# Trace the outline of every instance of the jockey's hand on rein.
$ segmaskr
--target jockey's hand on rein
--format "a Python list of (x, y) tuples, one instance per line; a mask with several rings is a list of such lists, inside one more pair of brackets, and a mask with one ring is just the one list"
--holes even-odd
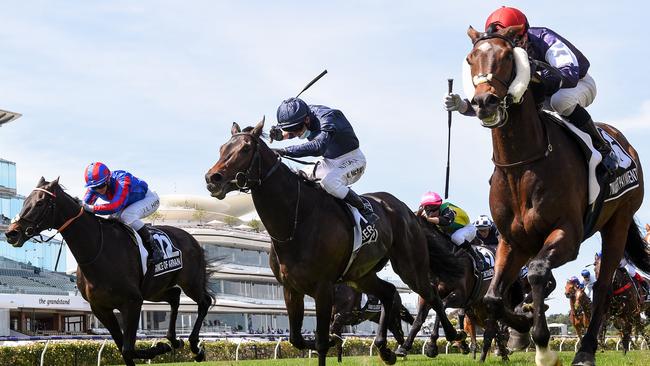
[(88, 204), (84, 202), (82, 205), (85, 212), (86, 211), (92, 213), (94, 213), (94, 208), (93, 206)]
[(272, 126), (269, 132), (269, 136), (271, 140), (271, 142), (274, 141), (279, 141), (283, 140), (283, 133), (281, 129), (277, 126)]

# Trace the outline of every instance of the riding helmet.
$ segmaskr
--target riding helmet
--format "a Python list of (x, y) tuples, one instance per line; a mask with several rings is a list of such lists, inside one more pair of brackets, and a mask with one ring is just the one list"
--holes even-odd
[(475, 227), (480, 229), (483, 228), (487, 228), (491, 227), (493, 223), (491, 219), (488, 216), (484, 215), (480, 215), (477, 219), (473, 224)]
[(100, 162), (93, 162), (86, 167), (84, 176), (86, 181), (85, 188), (92, 188), (100, 186), (104, 184), (110, 177), (111, 173), (107, 166)]
[(421, 199), (420, 205), (421, 207), (430, 206), (439, 207), (442, 203), (442, 199), (439, 194), (435, 192), (430, 191), (426, 193), (425, 193)]
[(519, 35), (523, 35), (528, 30), (529, 26), (527, 18), (522, 11), (515, 8), (503, 6), (490, 14), (486, 21), (485, 28), (485, 32), (492, 32), (502, 28), (519, 25), (524, 25), (523, 29)]
[(301, 129), (304, 122), (305, 118), (309, 113), (309, 106), (301, 99), (292, 97), (283, 101), (277, 109), (277, 119), (279, 127), (284, 131), (291, 132)]

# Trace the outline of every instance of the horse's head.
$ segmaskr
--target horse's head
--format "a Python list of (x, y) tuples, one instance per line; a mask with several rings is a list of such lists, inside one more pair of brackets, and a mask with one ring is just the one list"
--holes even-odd
[(42, 176), (36, 187), (24, 201), (22, 210), (18, 216), (14, 218), (11, 224), (5, 233), (8, 243), (15, 247), (22, 247), (26, 241), (43, 231), (53, 228), (55, 224), (56, 208), (56, 196), (63, 192), (58, 183), (58, 178), (51, 182), (46, 182)]
[(491, 128), (499, 127), (505, 124), (507, 120), (507, 109), (511, 104), (520, 102), (530, 82), (530, 66), (527, 53), (524, 49), (515, 46), (515, 38), (522, 30), (522, 26), (514, 26), (501, 29), (493, 33), (481, 33), (470, 26), (467, 32), (473, 43), (473, 49), (467, 56), (463, 71), (463, 84), (465, 91), (483, 126)]
[(241, 189), (250, 188), (250, 182), (260, 182), (261, 178), (261, 162), (260, 149), (268, 149), (261, 139), (264, 123), (264, 118), (253, 128), (246, 128), (243, 133), (238, 124), (234, 122), (231, 129), (232, 136), (225, 144), (220, 147), (220, 156), (218, 161), (214, 165), (205, 175), (207, 187), (213, 197), (223, 199), (227, 193), (237, 189)]
[(572, 279), (568, 279), (565, 286), (565, 294), (566, 298), (570, 298), (575, 296), (577, 287), (575, 281)]

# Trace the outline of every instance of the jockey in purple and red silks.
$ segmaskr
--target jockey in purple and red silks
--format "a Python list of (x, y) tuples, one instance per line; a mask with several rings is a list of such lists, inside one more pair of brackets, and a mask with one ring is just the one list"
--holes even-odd
[[(538, 76), (541, 80), (545, 95), (552, 109), (591, 137), (594, 146), (602, 156), (602, 165), (611, 174), (618, 166), (617, 158), (596, 128), (591, 117), (585, 108), (593, 102), (597, 93), (596, 84), (592, 77), (587, 73), (590, 66), (589, 61), (575, 46), (552, 30), (542, 27), (530, 27), (526, 16), (516, 8), (508, 7), (501, 7), (492, 13), (486, 21), (485, 30), (488, 34), (511, 26), (525, 26), (516, 40), (516, 44), (526, 50), (532, 59), (545, 62), (556, 68), (559, 74), (546, 69), (540, 71)], [(447, 111), (457, 111), (465, 115), (476, 115), (468, 100), (464, 100), (457, 94), (449, 94), (444, 96), (444, 104)]]
[[(159, 246), (154, 244), (151, 234), (140, 219), (148, 216), (157, 210), (159, 206), (159, 197), (155, 192), (149, 189), (146, 182), (123, 170), (110, 171), (106, 165), (100, 162), (95, 162), (88, 165), (84, 173), (87, 190), (83, 200), (83, 206), (86, 211), (101, 215), (108, 215), (131, 227), (141, 236), (144, 246), (152, 253), (149, 262), (154, 263), (162, 260), (163, 254)], [(98, 197), (107, 202), (103, 204), (95, 204)]]

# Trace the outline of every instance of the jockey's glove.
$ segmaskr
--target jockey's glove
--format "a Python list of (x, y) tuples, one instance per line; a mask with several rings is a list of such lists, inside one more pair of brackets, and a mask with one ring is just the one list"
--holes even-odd
[(283, 133), (281, 129), (277, 126), (272, 126), (269, 132), (269, 136), (271, 139), (271, 141), (279, 141), (283, 140)]
[(82, 205), (83, 205), (83, 209), (88, 212), (93, 213), (94, 213), (94, 206), (92, 205), (90, 205), (84, 202)]
[(458, 94), (445, 94), (443, 98), (444, 107), (448, 111), (458, 111), (462, 113), (466, 112), (469, 106), (467, 102), (461, 98)]

